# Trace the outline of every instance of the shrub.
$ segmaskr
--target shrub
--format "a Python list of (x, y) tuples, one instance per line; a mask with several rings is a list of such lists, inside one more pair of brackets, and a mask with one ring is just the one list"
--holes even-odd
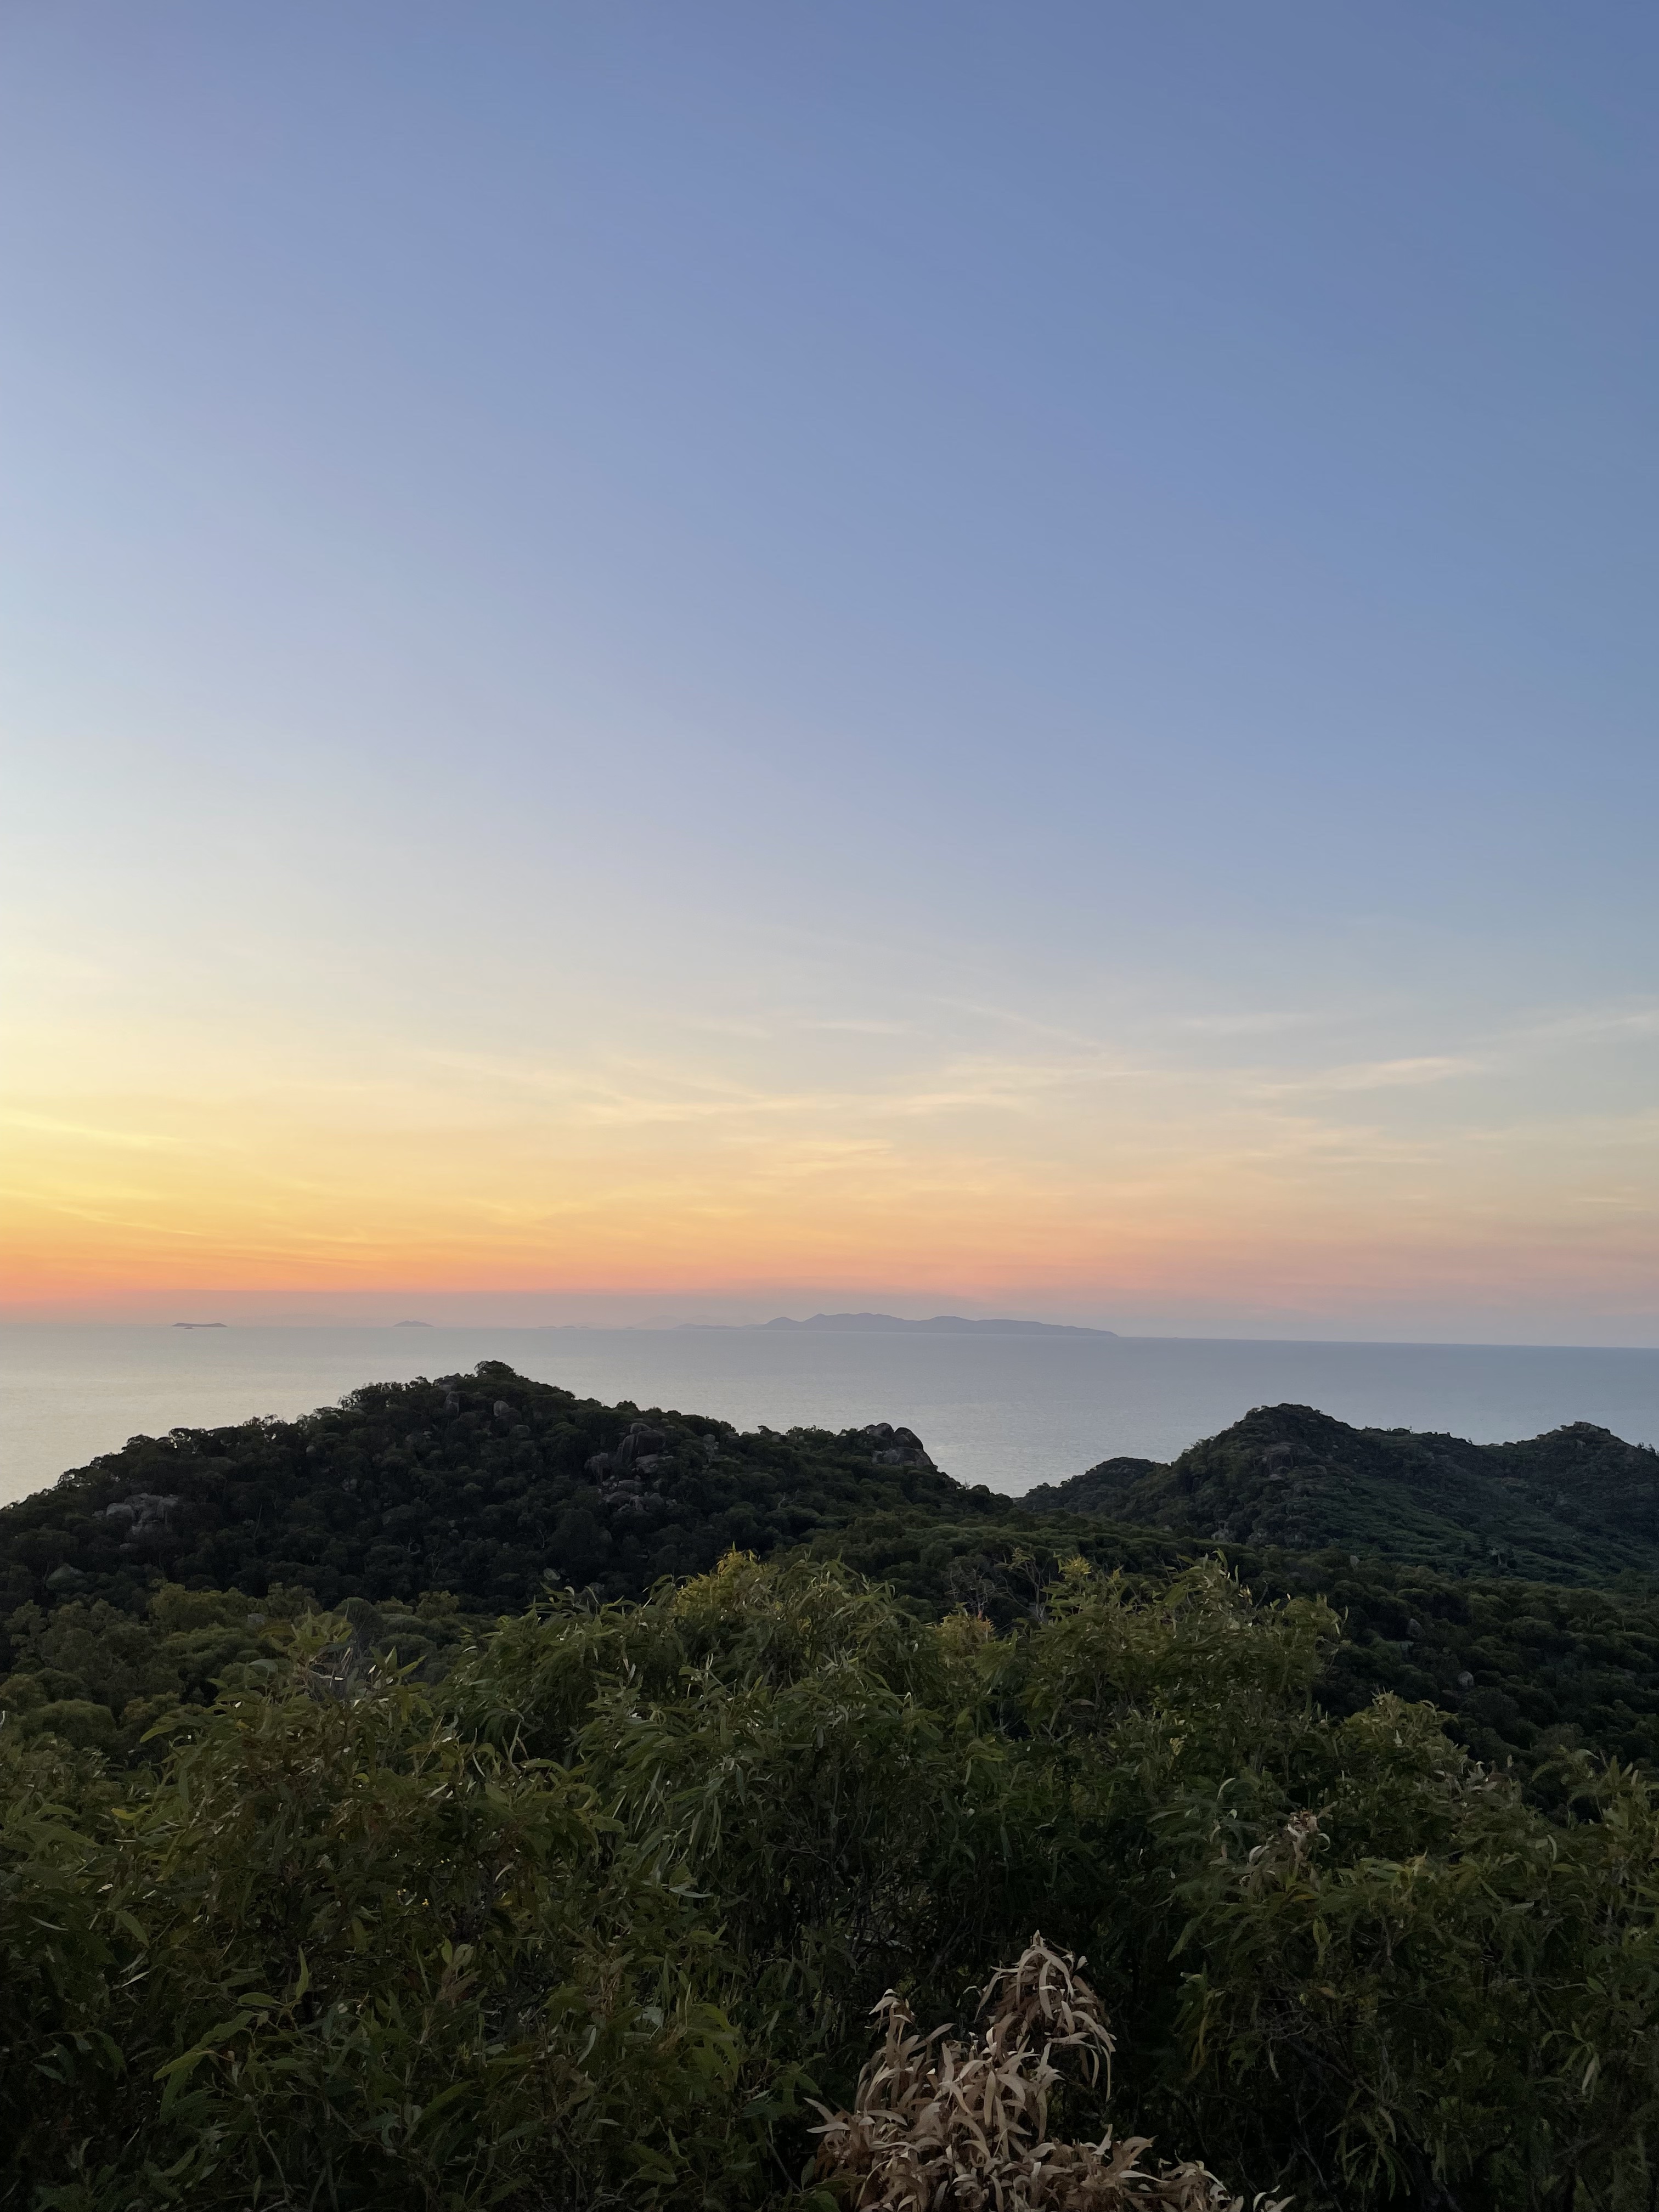
[[(825, 2116), (818, 2164), (823, 2175), (839, 2183), (855, 2212), (979, 2212), (986, 2206), (1018, 2205), (1038, 2212), (1243, 2212), (1243, 2202), (1199, 2163), (1185, 2160), (1150, 2171), (1140, 2161), (1151, 2139), (1133, 2136), (1115, 2142), (1109, 2128), (1099, 2142), (1055, 2141), (1048, 2135), (1051, 2103), (1064, 2078), (1054, 2055), (1069, 2055), (1091, 2088), (1109, 2072), (1114, 2047), (1095, 1993), (1080, 1974), (1082, 1962), (1047, 1945), (1038, 1933), (1013, 1966), (994, 1976), (980, 2010), (985, 2025), (960, 2045), (943, 2027), (921, 2037), (908, 2007), (891, 1990), (877, 2008), (884, 2030), (880, 2048), (861, 2074), (853, 2110)], [(1282, 2212), (1288, 2200), (1256, 2199), (1261, 2212)]]

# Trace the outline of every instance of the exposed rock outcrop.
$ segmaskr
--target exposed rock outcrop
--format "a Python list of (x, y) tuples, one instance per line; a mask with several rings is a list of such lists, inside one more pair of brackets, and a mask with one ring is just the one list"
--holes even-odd
[(873, 1464), (890, 1466), (913, 1466), (933, 1470), (934, 1464), (917, 1435), (909, 1428), (880, 1422), (869, 1425), (861, 1431), (872, 1443)]

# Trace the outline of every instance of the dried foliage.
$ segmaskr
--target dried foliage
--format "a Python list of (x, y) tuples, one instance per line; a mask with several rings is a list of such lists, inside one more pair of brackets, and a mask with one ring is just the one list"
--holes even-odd
[[(1054, 2058), (1068, 2054), (1090, 2087), (1109, 2078), (1114, 2045), (1096, 1993), (1081, 1975), (1083, 1961), (1046, 1943), (1036, 1933), (1017, 1964), (994, 1975), (981, 2007), (981, 2025), (963, 2045), (945, 2027), (921, 2035), (904, 2001), (890, 1990), (875, 2008), (884, 2027), (882, 2045), (862, 2073), (852, 2110), (825, 2117), (819, 2172), (842, 2182), (860, 2212), (1243, 2212), (1243, 2202), (1198, 2162), (1143, 2166), (1152, 2139), (1141, 2136), (1079, 2143), (1048, 2139), (1049, 2106), (1064, 2077)], [(1281, 2212), (1291, 2200), (1256, 2198), (1259, 2212)]]

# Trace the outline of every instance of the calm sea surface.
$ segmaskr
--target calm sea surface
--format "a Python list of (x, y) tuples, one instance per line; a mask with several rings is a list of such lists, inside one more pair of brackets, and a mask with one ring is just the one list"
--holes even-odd
[(1630, 1441), (1659, 1444), (1659, 1351), (1338, 1344), (1171, 1339), (1058, 1339), (666, 1330), (430, 1329), (10, 1326), (0, 1329), (0, 1498), (18, 1498), (136, 1434), (306, 1412), (365, 1382), (450, 1374), (490, 1358), (584, 1395), (714, 1416), (741, 1425), (845, 1426), (881, 1419), (912, 1426), (950, 1474), (1014, 1494), (1121, 1452), (1164, 1459), (1263, 1402), (1304, 1402), (1352, 1422), (1449, 1431), (1482, 1441), (1524, 1437), (1571, 1419), (1595, 1421)]

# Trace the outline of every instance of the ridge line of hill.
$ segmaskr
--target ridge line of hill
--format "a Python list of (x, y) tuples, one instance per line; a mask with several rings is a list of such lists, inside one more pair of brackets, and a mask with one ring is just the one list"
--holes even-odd
[[(194, 1656), (179, 1662), (204, 1698), (222, 1661), (257, 1656), (267, 1613), (347, 1609), (410, 1660), (442, 1670), (446, 1650), (562, 1586), (586, 1589), (595, 1602), (641, 1598), (659, 1581), (704, 1573), (729, 1551), (838, 1558), (926, 1617), (966, 1608), (1001, 1628), (1044, 1617), (1047, 1589), (1070, 1556), (1155, 1585), (1212, 1553), (1266, 1595), (1325, 1595), (1346, 1624), (1319, 1692), (1328, 1710), (1354, 1711), (1382, 1689), (1435, 1704), (1476, 1755), (1543, 1771), (1554, 1751), (1583, 1743), (1623, 1759), (1659, 1763), (1659, 1455), (1582, 1423), (1514, 1445), (1352, 1427), (1305, 1406), (1260, 1408), (1167, 1464), (1119, 1458), (1015, 1498), (951, 1480), (906, 1426), (774, 1431), (583, 1399), (487, 1361), (471, 1374), (368, 1386), (310, 1415), (138, 1437), (0, 1512), (0, 1706), (135, 1756), (147, 1717), (139, 1657), (166, 1620)], [(217, 1626), (192, 1642), (181, 1626), (194, 1607)]]
[(1166, 1465), (1132, 1455), (1107, 1459), (1070, 1480), (1031, 1488), (1020, 1501), (1030, 1511), (1093, 1513), (1205, 1540), (1313, 1552), (1328, 1547), (1435, 1566), (1448, 1573), (1502, 1572), (1559, 1583), (1595, 1583), (1630, 1573), (1659, 1575), (1659, 1453), (1589, 1423), (1568, 1424), (1529, 1440), (1480, 1444), (1449, 1434), (1355, 1427), (1305, 1405), (1255, 1407), (1224, 1431), (1194, 1444)]

